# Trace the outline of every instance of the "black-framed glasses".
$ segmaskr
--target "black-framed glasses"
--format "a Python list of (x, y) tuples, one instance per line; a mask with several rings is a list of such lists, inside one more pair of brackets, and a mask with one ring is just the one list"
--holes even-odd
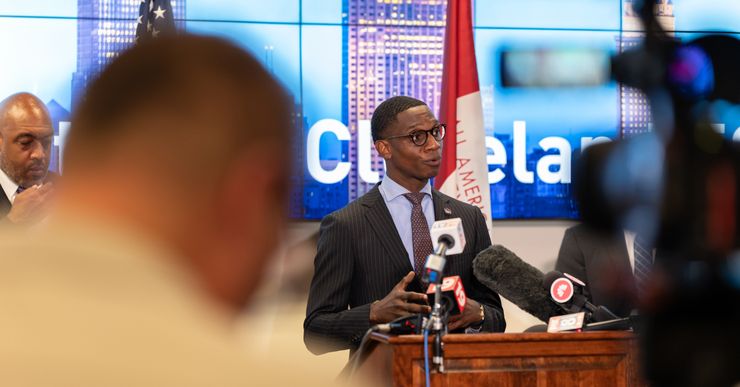
[(422, 146), (426, 144), (429, 135), (431, 135), (435, 140), (439, 142), (445, 137), (446, 131), (446, 124), (441, 124), (441, 123), (427, 130), (417, 130), (412, 132), (408, 134), (393, 136), (382, 138), (385, 140), (408, 137), (414, 144), (418, 146)]

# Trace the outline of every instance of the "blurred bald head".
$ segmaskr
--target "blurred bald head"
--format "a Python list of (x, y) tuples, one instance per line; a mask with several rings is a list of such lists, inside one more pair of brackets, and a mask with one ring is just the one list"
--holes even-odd
[(10, 96), (0, 102), (0, 168), (18, 185), (28, 187), (42, 183), (47, 174), (53, 137), (53, 129), (49, 113), (44, 103), (37, 97), (29, 93), (18, 93)]
[(210, 294), (231, 307), (240, 307), (252, 292), (266, 260), (276, 245), (284, 223), (290, 164), (286, 149), (291, 133), (291, 103), (283, 88), (251, 55), (223, 39), (182, 35), (148, 41), (137, 45), (120, 56), (92, 83), (74, 115), (65, 151), (65, 190), (60, 204), (87, 208), (93, 214), (128, 223), (174, 248), (201, 279)]
[[(235, 46), (217, 38), (189, 36), (180, 36), (153, 40), (137, 45), (119, 57), (93, 82), (75, 113), (67, 145), (66, 172), (70, 173), (91, 168), (90, 161), (95, 163), (114, 158), (120, 153), (137, 156), (167, 167), (169, 176), (176, 169), (188, 169), (188, 179), (214, 177), (227, 161), (249, 148), (259, 148), (262, 143), (283, 144), (290, 136), (290, 119), (288, 99), (282, 88), (254, 58)], [(117, 145), (129, 142), (138, 143), (136, 149)]]

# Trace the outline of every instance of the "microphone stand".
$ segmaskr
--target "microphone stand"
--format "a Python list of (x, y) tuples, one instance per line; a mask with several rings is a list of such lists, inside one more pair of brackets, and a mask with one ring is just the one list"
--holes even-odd
[[(432, 363), (439, 373), (445, 373), (444, 364), (444, 352), (442, 338), (446, 331), (446, 326), (442, 311), (442, 293), (441, 288), (442, 270), (440, 270), (440, 274), (438, 279), (435, 283), (435, 288), (434, 303), (430, 318), (429, 325), (433, 333), (435, 333)], [(447, 243), (440, 243), (437, 250), (434, 254), (444, 259), (447, 249)]]
[(435, 296), (434, 305), (430, 319), (431, 330), (435, 333), (433, 355), (432, 362), (437, 371), (444, 374), (444, 354), (442, 342), (442, 336), (444, 332), (445, 325), (441, 313), (441, 287), (438, 283), (435, 288)]

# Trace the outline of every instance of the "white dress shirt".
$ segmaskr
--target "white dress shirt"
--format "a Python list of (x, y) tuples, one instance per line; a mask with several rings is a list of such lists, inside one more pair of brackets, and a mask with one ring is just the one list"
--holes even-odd
[(1, 168), (0, 171), (0, 184), (6, 196), (12, 205), (17, 194), (17, 190), (19, 185), (14, 182)]
[[(414, 258), (411, 220), (412, 203), (402, 195), (411, 192), (386, 175), (379, 187), (380, 193), (384, 200), (393, 220), (395, 226), (406, 250), (412, 267), (416, 270), (414, 266)], [(422, 200), (422, 211), (427, 221), (428, 226), (430, 229), (434, 221), (434, 210), (431, 193), (432, 193), (431, 185), (429, 182), (419, 191), (425, 194)]]

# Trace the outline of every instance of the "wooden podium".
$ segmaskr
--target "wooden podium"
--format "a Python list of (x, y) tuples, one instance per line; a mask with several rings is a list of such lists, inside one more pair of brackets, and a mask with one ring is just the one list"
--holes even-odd
[[(644, 386), (639, 376), (636, 355), (636, 337), (630, 332), (584, 332), (577, 333), (452, 334), (444, 335), (445, 374), (431, 372), (431, 382), (433, 386), (539, 386)], [(368, 356), (357, 372), (361, 376), (388, 386), (424, 386), (425, 382), (422, 337), (417, 335), (397, 336), (373, 334)], [(433, 347), (430, 342), (430, 355)]]

